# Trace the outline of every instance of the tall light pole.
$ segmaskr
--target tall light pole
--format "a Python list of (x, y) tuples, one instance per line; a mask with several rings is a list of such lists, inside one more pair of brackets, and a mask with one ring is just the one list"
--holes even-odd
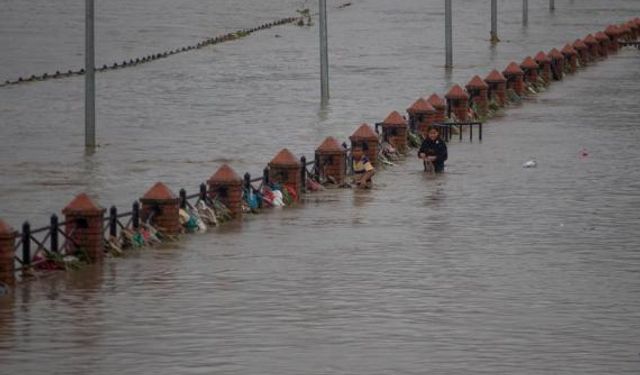
[(94, 41), (94, 0), (86, 0), (85, 33), (85, 150), (92, 150), (96, 147), (95, 124), (95, 65), (94, 58), (95, 54)]
[(452, 0), (445, 0), (445, 46), (446, 58), (445, 67), (449, 69), (453, 67), (453, 51), (452, 20)]
[(549, 0), (549, 7), (550, 11), (554, 11), (555, 9), (555, 0)]
[(320, 64), (321, 86), (321, 101), (324, 105), (328, 102), (329, 96), (329, 81), (328, 58), (328, 42), (327, 21), (326, 0), (319, 0), (319, 16), (320, 54)]
[(522, 8), (523, 16), (522, 14), (523, 20), (523, 25), (526, 26), (528, 25), (528, 0), (523, 0), (523, 10)]
[(492, 43), (496, 43), (499, 42), (497, 27), (497, 0), (491, 0), (491, 32), (490, 39)]

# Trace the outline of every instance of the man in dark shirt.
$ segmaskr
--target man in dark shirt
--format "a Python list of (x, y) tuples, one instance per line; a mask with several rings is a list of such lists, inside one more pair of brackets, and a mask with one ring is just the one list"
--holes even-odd
[(436, 173), (440, 173), (444, 171), (444, 163), (448, 157), (446, 143), (440, 138), (438, 128), (433, 127), (428, 130), (427, 137), (423, 142), (419, 150), (418, 155), (419, 158), (425, 160), (425, 171), (427, 163), (432, 163)]

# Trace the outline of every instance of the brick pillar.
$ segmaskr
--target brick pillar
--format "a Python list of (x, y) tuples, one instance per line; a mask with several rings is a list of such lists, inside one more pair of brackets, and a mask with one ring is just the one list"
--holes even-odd
[(230, 211), (234, 218), (241, 218), (243, 213), (242, 210), (242, 185), (243, 181), (231, 167), (224, 163), (207, 181), (208, 187), (208, 194), (211, 199), (216, 199), (223, 203)]
[(487, 84), (489, 88), (488, 92), (490, 100), (495, 100), (498, 105), (502, 108), (506, 103), (506, 79), (501, 73), (496, 70), (494, 70), (484, 79)]
[(346, 151), (334, 137), (327, 137), (319, 146), (315, 151), (315, 164), (316, 170), (320, 177), (325, 179), (329, 179), (333, 181), (338, 185), (343, 185), (346, 181), (346, 165), (347, 155)]
[(609, 25), (605, 30), (604, 32), (607, 36), (609, 39), (609, 52), (611, 53), (615, 53), (618, 51), (619, 47), (619, 43), (618, 39), (621, 37), (622, 31), (621, 29), (614, 25)]
[(631, 33), (630, 37), (634, 40), (638, 39), (639, 36), (640, 38), (640, 18), (636, 18), (631, 22), (635, 25), (631, 28)]
[(547, 85), (551, 82), (552, 78), (551, 67), (551, 59), (544, 52), (540, 51), (534, 58), (537, 63), (539, 67), (538, 70), (538, 74), (544, 81)]
[(555, 48), (549, 52), (547, 56), (551, 60), (551, 64), (552, 78), (555, 80), (562, 80), (564, 75), (564, 57), (560, 51)]
[(15, 261), (14, 263), (15, 252), (14, 248), (17, 235), (16, 231), (6, 223), (0, 219), (0, 282), (10, 286), (15, 285)]
[(603, 32), (598, 32), (595, 34), (595, 38), (599, 45), (599, 51), (600, 57), (604, 58), (608, 56), (609, 42), (609, 37)]
[(469, 95), (456, 83), (447, 93), (445, 97), (447, 101), (447, 105), (450, 110), (450, 112), (454, 114), (456, 118), (459, 122), (467, 122), (469, 119)]
[(538, 74), (538, 65), (532, 57), (527, 56), (520, 65), (520, 67), (524, 73), (524, 79), (525, 83), (533, 84), (537, 84)]
[(425, 99), (419, 98), (407, 110), (409, 117), (412, 130), (418, 134), (419, 134), (425, 139), (427, 130), (435, 121), (436, 112), (432, 105), (428, 103)]
[(582, 40), (578, 39), (573, 43), (574, 50), (575, 49), (576, 50), (578, 54), (578, 58), (581, 66), (586, 66), (590, 60), (589, 51), (587, 46)]
[(289, 186), (293, 188), (296, 194), (295, 201), (299, 201), (300, 197), (302, 184), (301, 177), (301, 169), (302, 167), (300, 162), (288, 149), (284, 148), (268, 163), (269, 169), (269, 178), (271, 182)]
[(599, 48), (599, 44), (595, 37), (591, 34), (588, 34), (583, 41), (586, 45), (587, 45), (590, 57), (590, 61), (594, 61), (598, 59), (600, 56)]
[(566, 44), (561, 51), (564, 57), (565, 64), (569, 67), (569, 72), (574, 74), (577, 70), (578, 60), (578, 55), (576, 50), (570, 44)]
[(434, 122), (439, 123), (443, 123), (445, 120), (446, 105), (444, 100), (434, 92), (427, 100), (428, 103), (432, 105), (436, 112)]
[(70, 247), (68, 253), (74, 253), (79, 250), (85, 251), (90, 261), (95, 262), (100, 262), (104, 256), (104, 243), (103, 226), (105, 209), (99, 206), (85, 193), (81, 193), (72, 200), (62, 211), (65, 218), (65, 232), (67, 236), (73, 239), (76, 244), (70, 243)]
[(368, 124), (363, 124), (349, 137), (352, 146), (356, 143), (366, 143), (368, 148), (365, 152), (365, 154), (375, 168), (378, 164), (377, 157), (378, 153), (379, 141), (378, 136)]
[(179, 199), (166, 185), (161, 182), (157, 182), (152, 188), (148, 190), (140, 200), (141, 204), (141, 218), (142, 222), (146, 222), (150, 220), (151, 225), (158, 229), (162, 233), (170, 235), (175, 235), (182, 232), (182, 228), (179, 219)]
[(467, 83), (465, 87), (471, 98), (471, 100), (476, 106), (478, 115), (482, 116), (486, 116), (488, 113), (488, 91), (489, 87), (477, 74)]
[(407, 140), (407, 130), (408, 126), (406, 120), (396, 111), (392, 111), (380, 124), (382, 131), (382, 138), (388, 142), (401, 153), (406, 153), (408, 149)]
[(507, 81), (507, 88), (512, 90), (519, 96), (523, 96), (525, 93), (524, 77), (524, 73), (518, 64), (514, 62), (511, 62), (502, 73)]

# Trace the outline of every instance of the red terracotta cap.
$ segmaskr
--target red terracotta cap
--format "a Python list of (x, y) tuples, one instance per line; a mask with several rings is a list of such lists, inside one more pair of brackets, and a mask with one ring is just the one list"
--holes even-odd
[(572, 44), (566, 44), (561, 51), (562, 54), (567, 55), (577, 55), (577, 51), (570, 45)]
[(584, 42), (584, 43), (589, 44), (598, 44), (598, 42), (596, 38), (591, 34), (589, 34), (585, 37)]
[(488, 86), (485, 81), (484, 81), (477, 75), (476, 75), (467, 83), (466, 88), (469, 89), (488, 89)]
[(318, 152), (338, 152), (343, 153), (341, 152), (346, 152), (345, 150), (335, 138), (330, 136), (331, 137), (328, 137), (320, 144), (316, 150)]
[(604, 32), (600, 31), (595, 34), (595, 39), (598, 41), (602, 41), (609, 40), (608, 36), (604, 33)]
[(523, 75), (524, 73), (518, 64), (514, 62), (511, 62), (506, 68), (503, 72), (503, 75)]
[(534, 58), (538, 63), (546, 62), (550, 62), (550, 60), (548, 56), (543, 51), (539, 51)]
[(0, 220), (0, 239), (7, 239), (14, 238), (17, 234), (15, 230), (9, 225), (1, 219)]
[(438, 95), (434, 92), (432, 95), (427, 98), (427, 102), (433, 106), (436, 109), (445, 107), (445, 103), (443, 99)]
[(350, 140), (357, 139), (366, 139), (377, 140), (378, 138), (377, 134), (374, 131), (368, 124), (364, 123), (350, 136)]
[(105, 209), (96, 204), (87, 194), (81, 193), (74, 198), (64, 209), (63, 207), (62, 213), (66, 215), (71, 214), (91, 214), (100, 213), (105, 211)]
[(573, 43), (573, 47), (578, 50), (585, 49), (589, 48), (587, 46), (582, 40), (578, 39)]
[(396, 127), (408, 126), (406, 121), (397, 111), (392, 111), (385, 119), (381, 124)]
[(497, 82), (506, 82), (506, 78), (501, 73), (494, 69), (486, 78), (485, 76), (485, 81), (494, 83)]
[(523, 61), (520, 66), (523, 69), (536, 69), (538, 68), (538, 64), (532, 57), (528, 56), (523, 60)]
[(145, 193), (142, 199), (149, 200), (159, 200), (157, 201), (177, 199), (172, 191), (162, 182), (157, 182), (154, 186)]
[(418, 98), (406, 111), (410, 114), (420, 114), (433, 113), (436, 111), (435, 110), (432, 105), (423, 98)]
[(469, 95), (464, 91), (464, 89), (457, 84), (455, 84), (449, 91), (445, 96), (448, 99), (468, 99)]
[(552, 59), (564, 59), (564, 56), (558, 49), (554, 48), (549, 52), (548, 57)]
[[(622, 30), (618, 26), (614, 25), (608, 25), (604, 32), (606, 35), (613, 36), (618, 36), (621, 32)], [(626, 24), (622, 26), (622, 27), (626, 26)]]
[(633, 22), (635, 22), (636, 25), (640, 25), (640, 17), (638, 17), (634, 19)]
[(242, 178), (227, 164), (223, 164), (208, 180), (209, 183), (235, 183), (242, 182)]
[(269, 163), (270, 166), (300, 166), (300, 162), (287, 148), (283, 148)]

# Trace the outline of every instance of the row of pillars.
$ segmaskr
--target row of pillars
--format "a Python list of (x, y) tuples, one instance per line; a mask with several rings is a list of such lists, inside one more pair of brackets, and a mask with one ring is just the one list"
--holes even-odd
[[(621, 40), (636, 40), (640, 34), (640, 19), (636, 19), (619, 25), (609, 25), (605, 30), (567, 44), (560, 50), (554, 48), (547, 53), (541, 51), (533, 57), (527, 57), (519, 64), (513, 61), (501, 72), (495, 70), (482, 80), (479, 76), (473, 77), (466, 86), (466, 92), (458, 85), (454, 85), (445, 96), (447, 100), (447, 112), (454, 115), (456, 120), (463, 122), (470, 121), (470, 105), (475, 102), (479, 116), (485, 116), (488, 112), (488, 104), (492, 99), (501, 108), (507, 103), (507, 90), (513, 90), (519, 97), (527, 94), (526, 85), (537, 85), (540, 77), (546, 86), (553, 80), (562, 80), (565, 71), (573, 74), (579, 66), (585, 66), (592, 62), (605, 57), (619, 50)], [(422, 100), (418, 100), (409, 110), (410, 122), (422, 134), (433, 122), (433, 113), (437, 111)]]
[[(511, 88), (517, 95), (526, 95), (526, 84), (536, 84), (540, 76), (545, 84), (561, 79), (566, 65), (569, 72), (575, 72), (579, 62), (583, 66), (617, 51), (621, 40), (636, 40), (640, 34), (640, 18), (620, 25), (611, 25), (604, 31), (567, 45), (560, 51), (553, 49), (548, 53), (540, 52), (534, 58), (528, 57), (519, 64), (512, 62), (501, 72), (494, 70), (483, 80), (478, 75), (471, 79), (464, 89), (455, 84), (442, 99), (436, 93), (427, 98), (420, 98), (407, 110), (409, 121), (397, 112), (392, 112), (379, 124), (382, 129), (381, 137), (402, 152), (408, 150), (407, 137), (409, 129), (425, 136), (429, 126), (437, 122), (443, 122), (448, 114), (461, 122), (469, 121), (471, 115), (470, 104), (475, 102), (480, 116), (488, 113), (488, 102), (493, 99), (500, 107), (507, 103), (507, 90)], [(104, 219), (106, 210), (84, 193), (78, 195), (63, 209), (65, 236), (71, 239), (68, 251), (84, 250), (91, 261), (100, 261), (104, 254)], [(179, 220), (179, 208), (186, 208), (186, 194), (183, 189), (177, 197), (165, 184), (158, 182), (141, 197), (134, 205), (132, 221), (136, 230), (138, 221), (147, 222), (166, 234), (173, 235), (181, 233), (182, 229)], [(200, 199), (210, 198), (219, 200), (228, 207), (235, 218), (242, 217), (243, 189), (251, 189), (251, 176), (247, 174), (242, 178), (229, 166), (224, 164), (201, 186)], [(264, 184), (275, 183), (288, 187), (297, 201), (305, 188), (307, 176), (307, 162), (303, 155), (299, 160), (288, 149), (282, 149), (268, 164), (263, 176)], [(346, 181), (347, 150), (334, 138), (328, 137), (315, 150), (315, 174), (341, 185)], [(0, 282), (12, 285), (15, 281), (15, 243), (19, 234), (6, 223), (0, 219)], [(380, 137), (370, 125), (363, 124), (349, 137), (352, 145), (366, 143), (366, 156), (376, 165)], [(109, 219), (110, 234), (115, 235), (118, 214), (116, 208), (112, 206)], [(30, 243), (29, 226), (26, 222), (22, 232), (23, 242)], [(51, 225), (57, 228), (58, 224), (56, 216)]]

